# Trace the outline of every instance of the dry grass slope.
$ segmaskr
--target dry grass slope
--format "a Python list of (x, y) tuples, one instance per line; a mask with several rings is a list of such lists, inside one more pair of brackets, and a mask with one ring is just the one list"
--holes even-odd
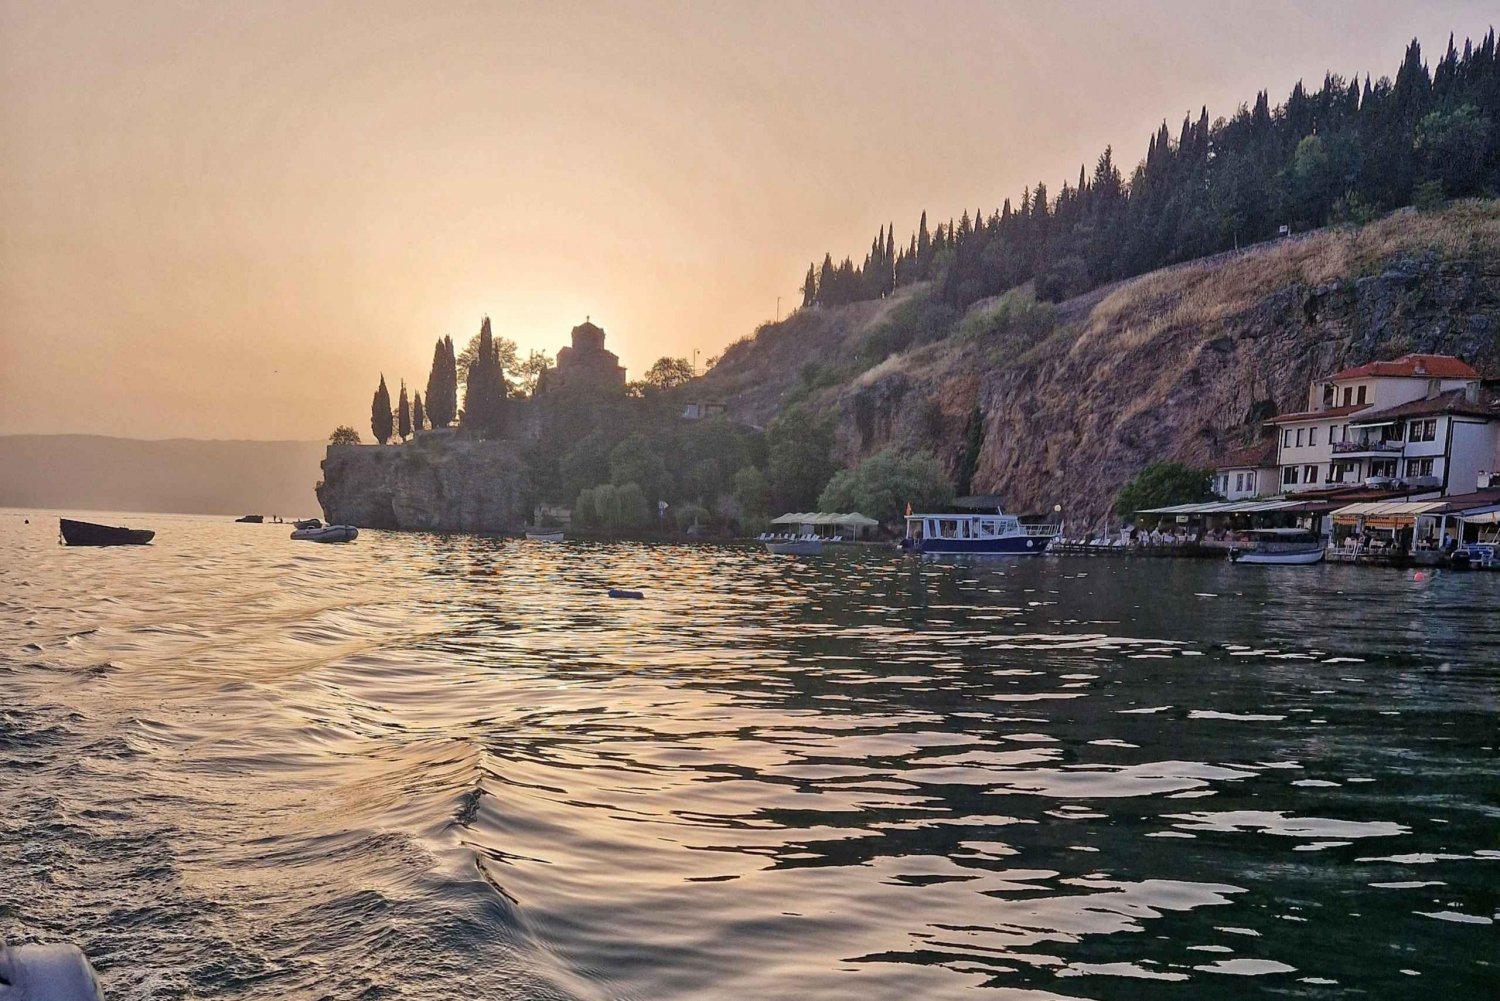
[(1367, 275), (1398, 254), (1430, 253), (1442, 260), (1500, 258), (1500, 200), (1465, 200), (1430, 214), (1406, 208), (1363, 227), (1338, 227), (1164, 269), (1121, 284), (1091, 310), (1071, 350), (1075, 352), (1091, 347), (1108, 331), (1118, 331), (1113, 344), (1122, 350), (1136, 349), (1154, 342), (1165, 332), (1186, 327), (1210, 330), (1280, 289), (1299, 283), (1310, 287)]

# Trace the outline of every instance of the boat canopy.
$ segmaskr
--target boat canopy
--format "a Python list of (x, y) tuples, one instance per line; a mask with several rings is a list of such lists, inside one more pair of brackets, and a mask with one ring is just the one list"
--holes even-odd
[(879, 522), (858, 512), (844, 513), (809, 512), (805, 513), (788, 513), (771, 520), (772, 525), (798, 525), (851, 527), (877, 527)]

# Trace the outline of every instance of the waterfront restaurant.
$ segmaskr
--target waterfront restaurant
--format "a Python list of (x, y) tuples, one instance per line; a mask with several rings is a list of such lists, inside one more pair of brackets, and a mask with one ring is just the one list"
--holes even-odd
[(1500, 528), (1500, 488), (1490, 488), (1471, 493), (1424, 501), (1380, 501), (1349, 504), (1333, 512), (1333, 546), (1347, 550), (1385, 552), (1403, 556), (1440, 549), (1446, 538), (1458, 545), (1491, 542)]

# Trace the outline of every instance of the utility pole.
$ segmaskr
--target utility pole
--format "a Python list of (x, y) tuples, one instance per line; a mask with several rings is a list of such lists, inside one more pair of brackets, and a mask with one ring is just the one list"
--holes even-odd
[(780, 316), (780, 305), (782, 297), (778, 295), (776, 302), (776, 322), (780, 323), (779, 322)]

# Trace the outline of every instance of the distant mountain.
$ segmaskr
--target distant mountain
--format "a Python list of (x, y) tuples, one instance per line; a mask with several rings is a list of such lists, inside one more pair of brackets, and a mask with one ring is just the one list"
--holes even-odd
[(218, 514), (312, 515), (319, 511), (313, 488), (319, 479), (324, 445), (315, 441), (145, 440), (88, 435), (0, 435), (0, 507), (15, 507)]

